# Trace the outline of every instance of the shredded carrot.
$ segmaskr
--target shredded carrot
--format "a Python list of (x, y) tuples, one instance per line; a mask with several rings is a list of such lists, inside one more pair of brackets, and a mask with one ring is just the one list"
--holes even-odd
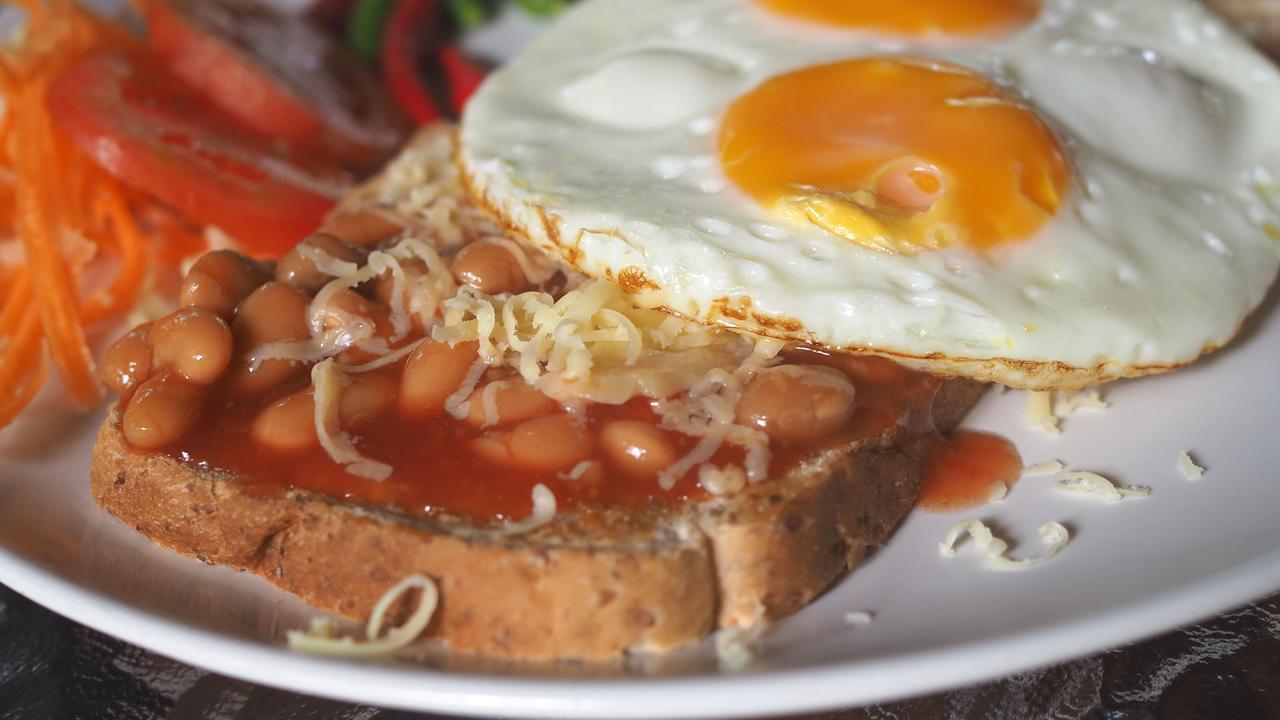
[(30, 279), (26, 272), (20, 269), (15, 271), (12, 287), (0, 313), (0, 339), (9, 337), (15, 330), (27, 312), (35, 312), (31, 305), (31, 292)]
[(31, 371), (31, 362), (37, 351), (42, 329), (38, 315), (31, 301), (32, 290), (29, 276), (23, 269), (18, 269), (0, 315), (0, 352), (7, 362), (0, 364), (0, 387), (12, 388), (12, 392), (0, 397), (0, 407), (8, 407), (11, 395), (16, 400), (24, 395), (23, 384)]
[(125, 189), (58, 132), (44, 102), (47, 90), (60, 73), (85, 54), (101, 49), (136, 49), (140, 40), (81, 8), (76, 0), (15, 0), (28, 14), (20, 47), (0, 49), (0, 93), (4, 115), (0, 115), (0, 250), (0, 386), (0, 429), (10, 423), (33, 398), (54, 366), (75, 403), (87, 408), (100, 401), (102, 392), (86, 337), (88, 326), (117, 318), (134, 307), (157, 262), (176, 266), (178, 259), (199, 249), (192, 241), (192, 232), (178, 220), (163, 227), (136, 219), (173, 214), (146, 197)]
[(20, 270), (16, 268), (9, 268), (0, 263), (0, 318), (3, 318), (5, 309), (8, 305), (9, 299), (16, 289)]
[(152, 203), (139, 207), (135, 195), (130, 195), (131, 205), (138, 208), (138, 217), (147, 234), (165, 238), (164, 243), (156, 248), (156, 260), (159, 264), (177, 267), (185, 260), (207, 248), (207, 241), (202, 227), (193, 224), (172, 209)]
[(5, 355), (20, 359), (21, 363), (7, 363), (0, 367), (0, 386), (13, 388), (12, 393), (0, 397), (0, 428), (11, 422), (36, 394), (48, 375), (48, 360), (41, 342), (41, 326), (38, 313), (31, 311), (26, 313), (16, 332), (10, 337), (4, 348)]
[(78, 303), (68, 270), (59, 252), (60, 234), (67, 230), (58, 224), (53, 212), (66, 198), (40, 168), (52, 153), (51, 124), (43, 107), (45, 84), (36, 82), (19, 95), (19, 101), (27, 106), (17, 122), (26, 142), (19, 144), (16, 154), (17, 172), (24, 179), (16, 187), (18, 231), (23, 240), (29, 265), (35, 277), (36, 299), (53, 358), (73, 399), (83, 407), (90, 407), (100, 401), (101, 391), (80, 322)]
[(86, 304), (82, 312), (82, 321), (92, 323), (104, 317), (126, 310), (135, 304), (146, 269), (146, 252), (147, 242), (138, 228), (118, 186), (112, 179), (104, 183), (98, 198), (100, 210), (113, 228), (119, 248), (121, 265), (119, 272), (109, 285)]
[(6, 112), (0, 115), (0, 147), (7, 143), (15, 125), (14, 119), (16, 113)]

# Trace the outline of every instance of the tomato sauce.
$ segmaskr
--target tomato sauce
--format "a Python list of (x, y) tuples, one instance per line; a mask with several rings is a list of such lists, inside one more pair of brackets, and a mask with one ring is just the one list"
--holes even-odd
[[(266, 397), (236, 399), (214, 387), (200, 421), (168, 454), (204, 468), (231, 472), (259, 493), (282, 493), (292, 487), (359, 504), (393, 508), (410, 515), (450, 514), (478, 522), (525, 518), (532, 510), (531, 489), (543, 483), (555, 493), (560, 509), (631, 508), (646, 505), (667, 505), (707, 498), (707, 492), (698, 485), (696, 469), (682, 477), (671, 490), (660, 489), (657, 478), (636, 479), (611, 469), (602, 451), (594, 456), (604, 469), (572, 480), (562, 472), (539, 472), (486, 461), (468, 449), (468, 443), (487, 432), (445, 414), (422, 420), (403, 418), (395, 409), (346, 429), (364, 456), (391, 465), (393, 474), (382, 482), (352, 476), (317, 444), (299, 451), (279, 451), (259, 444), (249, 431), (256, 415), (272, 402), (307, 386), (303, 383), (281, 387)], [(814, 352), (788, 359), (838, 364), (855, 380), (857, 409), (843, 430), (815, 442), (797, 445), (772, 442), (769, 478), (779, 477), (817, 451), (884, 434), (903, 421), (911, 428), (930, 430), (929, 406), (940, 381), (875, 358), (839, 358)], [(659, 421), (649, 399), (636, 398), (622, 405), (591, 404), (585, 409), (586, 426), (594, 432), (604, 422), (617, 419)], [(744, 452), (726, 443), (710, 461), (719, 466), (743, 463)], [(697, 439), (672, 432), (681, 455), (692, 449)]]
[(958, 431), (946, 437), (939, 436), (931, 439), (922, 472), (923, 478), (919, 505), (929, 511), (944, 512), (974, 507), (988, 502), (1012, 485), (1020, 477), (1023, 465), (1017, 449), (1007, 440), (999, 436), (970, 431)]

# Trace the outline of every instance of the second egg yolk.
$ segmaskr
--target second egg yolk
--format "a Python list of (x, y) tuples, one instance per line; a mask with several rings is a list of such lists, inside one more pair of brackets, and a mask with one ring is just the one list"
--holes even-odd
[(1039, 4), (1034, 0), (758, 0), (761, 6), (777, 14), (836, 27), (873, 31), (899, 35), (923, 36), (931, 35), (975, 37), (993, 35), (1014, 30), (1032, 21), (1039, 13)]
[(771, 78), (730, 104), (717, 137), (721, 165), (728, 178), (766, 207), (793, 220), (810, 223), (867, 248), (895, 254), (911, 254), (958, 244), (981, 250), (1027, 238), (1057, 212), (1072, 175), (1064, 147), (1040, 117), (978, 73), (954, 64), (875, 56), (806, 68)]

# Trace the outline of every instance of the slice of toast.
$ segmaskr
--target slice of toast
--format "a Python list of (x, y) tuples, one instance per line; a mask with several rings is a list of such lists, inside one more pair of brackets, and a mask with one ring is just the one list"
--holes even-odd
[[(537, 660), (567, 658), (606, 659), (631, 649), (664, 650), (697, 640), (719, 627), (743, 627), (784, 616), (803, 607), (887, 537), (916, 501), (923, 450), (919, 444), (899, 443), (898, 431), (814, 457), (784, 477), (752, 485), (740, 493), (672, 509), (562, 514), (528, 535), (506, 536), (339, 502), (304, 491), (270, 496), (227, 475), (128, 447), (114, 412), (100, 428), (91, 466), (92, 494), (100, 506), (159, 544), (207, 562), (254, 572), (311, 604), (353, 618), (365, 618), (386, 589), (410, 573), (425, 573), (438, 583), (442, 603), (427, 633), (457, 650), (490, 656)], [(984, 393), (984, 384), (954, 378), (943, 383), (933, 405), (934, 423), (941, 432), (953, 428)]]
[[(513, 659), (611, 658), (631, 649), (665, 650), (700, 639), (719, 627), (746, 627), (797, 611), (858, 562), (869, 548), (882, 543), (916, 502), (924, 444), (897, 423), (880, 435), (814, 455), (786, 475), (750, 485), (738, 493), (685, 504), (564, 512), (531, 533), (513, 536), (447, 519), (425, 519), (344, 502), (298, 490), (270, 494), (229, 474), (182, 462), (170, 454), (141, 452), (127, 445), (115, 412), (101, 427), (91, 465), (92, 492), (99, 505), (159, 544), (207, 562), (252, 571), (311, 604), (354, 618), (364, 618), (388, 588), (414, 572), (431, 576), (439, 587), (442, 602), (426, 633), (459, 651)], [(450, 198), (422, 191), (424, 178), (452, 172), (449, 128), (424, 130), (407, 153), (378, 178), (349, 196), (343, 206), (392, 205), (401, 215), (451, 213), (456, 225), (500, 232), (459, 194)], [(971, 380), (944, 380), (932, 405), (934, 426), (945, 433), (960, 421), (986, 388)]]

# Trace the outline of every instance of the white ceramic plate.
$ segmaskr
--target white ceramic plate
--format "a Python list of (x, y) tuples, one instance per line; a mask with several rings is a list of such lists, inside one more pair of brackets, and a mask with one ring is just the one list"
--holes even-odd
[[(1059, 439), (1024, 428), (1025, 394), (990, 394), (967, 423), (1014, 439), (1028, 464), (1058, 457), (1074, 468), (1097, 470), (1125, 484), (1150, 485), (1152, 496), (1113, 504), (1053, 491), (1046, 476), (1024, 478), (1003, 502), (950, 516), (914, 512), (885, 548), (811, 606), (771, 629), (758, 660), (740, 674), (721, 674), (709, 644), (608, 668), (497, 666), (425, 650), (419, 664), (340, 661), (299, 655), (282, 649), (283, 630), (305, 626), (313, 612), (263, 581), (162, 551), (94, 507), (87, 488), (87, 463), (100, 412), (89, 418), (69, 415), (54, 387), (22, 423), (0, 433), (0, 581), (69, 618), (168, 656), (241, 679), (348, 701), (464, 715), (590, 717), (723, 717), (789, 713), (880, 701), (962, 685), (1086, 654), (1195, 621), (1280, 589), (1280, 439), (1280, 392), (1274, 368), (1280, 353), (1280, 316), (1267, 306), (1232, 348), (1175, 375), (1119, 384), (1107, 390), (1111, 410), (1069, 418)], [(1049, 564), (1016, 573), (987, 570), (967, 545), (955, 559), (941, 559), (937, 544), (955, 521), (971, 517), (984, 519), (1014, 543), (1014, 556), (1040, 554), (1035, 528), (1052, 519), (1070, 527), (1074, 541)], [(529, 30), (508, 25), (472, 40), (481, 53), (504, 55)], [(1209, 469), (1204, 479), (1190, 483), (1175, 469), (1175, 458), (1186, 448)], [(847, 624), (844, 615), (857, 609), (874, 613), (871, 624)]]
[[(583, 717), (712, 717), (783, 713), (867, 703), (956, 686), (1085, 654), (1194, 621), (1280, 589), (1280, 489), (1279, 394), (1273, 360), (1280, 355), (1280, 316), (1268, 306), (1232, 348), (1176, 374), (1116, 385), (1106, 392), (1112, 409), (1068, 418), (1060, 438), (1024, 428), (1025, 393), (990, 394), (967, 423), (1014, 439), (1028, 463), (1052, 458), (1154, 489), (1150, 497), (1113, 504), (1054, 491), (1045, 476), (1023, 478), (1003, 502), (950, 516), (914, 512), (885, 548), (810, 607), (778, 624), (766, 637), (762, 656), (741, 675), (719, 673), (709, 645), (611, 668), (526, 668), (477, 664), (427, 650), (421, 664), (352, 662), (301, 656), (282, 649), (282, 630), (305, 625), (311, 611), (263, 581), (166, 553), (95, 508), (87, 491), (86, 468), (98, 415), (76, 418), (60, 410), (55, 390), (27, 421), (0, 434), (0, 580), (63, 615), (154, 651), (231, 676), (317, 695), (384, 706), (463, 714)], [(1045, 565), (1014, 573), (987, 570), (969, 546), (952, 560), (939, 557), (938, 542), (956, 520), (969, 517), (986, 519), (1014, 544), (1015, 557), (1042, 551), (1034, 529), (1049, 519), (1066, 523), (1075, 538), (1062, 554)], [(1189, 448), (1209, 471), (1200, 481), (1188, 482), (1174, 466), (1180, 450)], [(870, 625), (847, 624), (843, 615), (857, 609), (875, 614)]]

